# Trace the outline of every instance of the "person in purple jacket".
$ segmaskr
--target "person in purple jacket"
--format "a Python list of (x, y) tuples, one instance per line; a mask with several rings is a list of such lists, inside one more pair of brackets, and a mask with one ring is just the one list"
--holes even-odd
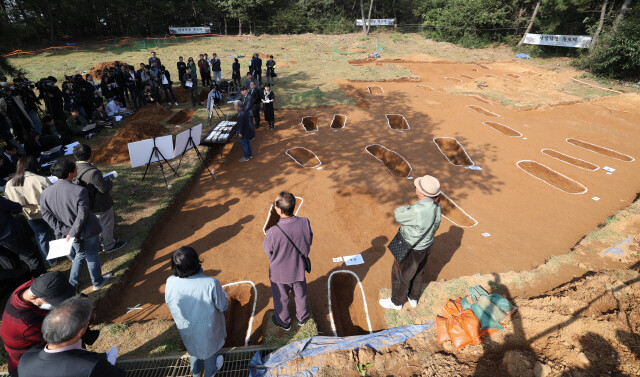
[(305, 276), (305, 264), (302, 254), (308, 258), (313, 237), (309, 219), (302, 217), (298, 217), (294, 215), (296, 200), (293, 194), (286, 192), (280, 192), (274, 203), (274, 207), (280, 218), (279, 222), (274, 226), (268, 229), (263, 244), (263, 249), (270, 260), (269, 271), (274, 304), (274, 314), (271, 319), (275, 325), (287, 331), (291, 328), (290, 322), (291, 318), (288, 307), (289, 301), (288, 295), (292, 290), (295, 299), (296, 315), (299, 326), (304, 325), (310, 317), (307, 305), (307, 286)]

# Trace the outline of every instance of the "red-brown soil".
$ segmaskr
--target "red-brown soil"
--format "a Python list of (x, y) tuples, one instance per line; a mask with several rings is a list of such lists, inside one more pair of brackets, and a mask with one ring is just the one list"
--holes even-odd
[(594, 171), (599, 169), (598, 166), (587, 161), (581, 160), (573, 157), (551, 149), (543, 149), (541, 152), (546, 155), (559, 160), (578, 167), (584, 169)]
[(368, 88), (369, 92), (373, 95), (382, 95), (384, 94), (383, 89), (379, 86), (369, 86)]
[(610, 149), (606, 148), (587, 142), (575, 139), (569, 138), (567, 142), (574, 145), (591, 151), (602, 155), (626, 162), (630, 162), (634, 160), (633, 158), (629, 156)]
[[(567, 136), (609, 145), (621, 153), (633, 154), (639, 137), (640, 96), (633, 94), (524, 111), (496, 103), (490, 108), (504, 117), (503, 123), (525, 132), (528, 139), (503, 137), (492, 128), (484, 126), (485, 116), (465, 109), (471, 100), (464, 95), (447, 93), (453, 85), (442, 78), (471, 71), (473, 64), (453, 63), (399, 63), (436, 90), (442, 105), (435, 108), (424, 106), (424, 96), (417, 96), (414, 82), (386, 82), (385, 106), (338, 106), (313, 108), (315, 117), (328, 120), (335, 114), (347, 114), (350, 125), (338, 133), (321, 130), (312, 136), (300, 131), (300, 119), (309, 113), (308, 109), (278, 110), (278, 131), (259, 129), (252, 147), (256, 157), (249, 162), (237, 162), (243, 152), (236, 142), (223, 149), (229, 163), (215, 162), (216, 181), (203, 171), (170, 209), (170, 220), (158, 223), (133, 267), (127, 273), (127, 289), (119, 292), (108, 320), (120, 321), (171, 318), (163, 297), (170, 253), (180, 246), (191, 245), (202, 255), (204, 271), (225, 283), (251, 279), (258, 287), (257, 323), (263, 323), (265, 313), (272, 308), (267, 258), (261, 248), (265, 211), (280, 190), (288, 190), (306, 199), (299, 215), (309, 218), (315, 235), (310, 254), (314, 270), (307, 275), (309, 304), (322, 334), (331, 334), (327, 304), (327, 278), (331, 271), (346, 268), (331, 261), (335, 257), (361, 253), (366, 264), (348, 267), (362, 279), (374, 331), (385, 328), (384, 311), (376, 302), (381, 288), (390, 288), (389, 276), (393, 258), (385, 247), (398, 229), (393, 217), (394, 208), (417, 201), (411, 180), (399, 179), (381, 169), (380, 163), (363, 150), (376, 142), (401, 153), (412, 164), (414, 177), (430, 174), (439, 178), (443, 191), (480, 223), (477, 227), (463, 228), (444, 219), (436, 235), (424, 277), (429, 281), (483, 273), (530, 269), (554, 255), (566, 253), (584, 236), (614, 212), (629, 205), (640, 190), (638, 162), (627, 163), (566, 144)], [(540, 159), (542, 147), (559, 150), (601, 166), (609, 165), (617, 169), (613, 175), (597, 174), (545, 156), (545, 165), (584, 184), (601, 201), (593, 202), (588, 195), (570, 195), (529, 177), (514, 163), (524, 159)], [(464, 147), (483, 171), (471, 172), (449, 164), (431, 140), (443, 134), (465, 140)], [(283, 152), (300, 144), (323, 157), (323, 170), (302, 169)], [(384, 115), (401, 112), (412, 126), (411, 132), (399, 132), (389, 129)], [(505, 63), (490, 72), (500, 74), (522, 71), (521, 63)], [(372, 83), (339, 81), (364, 94)], [(540, 79), (521, 76), (522, 85), (540, 85)], [(150, 310), (126, 314), (128, 308), (140, 303)], [(255, 328), (253, 342), (258, 340), (263, 329)], [(376, 96), (367, 96), (367, 101), (376, 101)], [(617, 112), (609, 111), (618, 101)]]
[(254, 299), (253, 294), (253, 290), (250, 284), (239, 284), (230, 286), (224, 288), (228, 295), (229, 301), (229, 307), (225, 313), (227, 338), (226, 339), (225, 347), (236, 347), (245, 345), (245, 340), (252, 311)]
[(369, 333), (362, 295), (360, 288), (355, 277), (348, 273), (335, 273), (331, 279), (331, 290), (332, 312), (337, 334), (339, 336), (363, 335)]
[(167, 122), (169, 124), (175, 125), (179, 125), (184, 124), (190, 122), (190, 121), (193, 116), (195, 112), (195, 110), (186, 110), (182, 109), (184, 110), (180, 110), (171, 117)]
[(491, 117), (499, 117), (499, 115), (489, 111), (479, 106), (473, 105), (468, 105), (467, 107), (472, 110), (484, 115)]
[(386, 116), (390, 128), (396, 130), (405, 130), (410, 129), (410, 128), (406, 119), (402, 115), (396, 114), (387, 114)]
[(340, 129), (344, 127), (346, 123), (346, 117), (347, 116), (335, 114), (330, 125), (330, 128), (335, 129)]
[(145, 106), (137, 110), (133, 115), (126, 119), (126, 120), (130, 122), (139, 120), (149, 122), (160, 122), (165, 120), (172, 114), (171, 110), (161, 106)]
[(491, 122), (487, 121), (482, 123), (505, 135), (511, 137), (519, 137), (523, 135), (519, 132), (511, 128), (496, 122)]
[(406, 177), (410, 174), (411, 170), (411, 166), (396, 152), (388, 149), (380, 145), (372, 145), (366, 147), (366, 150), (383, 163), (390, 173), (399, 177)]
[(318, 166), (321, 162), (314, 153), (306, 149), (301, 147), (289, 149), (287, 153), (291, 156), (290, 157), (304, 167), (309, 168)]
[(447, 197), (447, 196), (440, 194), (440, 203), (442, 215), (447, 217), (451, 221), (456, 224), (463, 227), (474, 227), (477, 223), (474, 219), (461, 210), (458, 205)]
[(318, 118), (316, 117), (311, 116), (307, 116), (302, 118), (301, 122), (304, 128), (307, 132), (314, 132), (318, 130), (317, 126)]
[(517, 163), (518, 166), (528, 173), (558, 189), (573, 194), (577, 194), (586, 192), (585, 187), (579, 183), (566, 177), (551, 169), (535, 161), (527, 160), (529, 161), (521, 161)]
[[(179, 85), (173, 87), (174, 92), (176, 99), (179, 104), (186, 103), (191, 103), (191, 98), (188, 89)], [(201, 88), (199, 98), (200, 102), (206, 102), (208, 96), (209, 90), (206, 88)]]
[[(101, 78), (103, 74), (103, 70), (105, 67), (110, 69), (110, 68), (114, 67), (115, 63), (115, 61), (111, 61), (107, 62), (102, 62), (94, 64), (89, 70), (88, 74), (89, 74), (93, 75), (94, 81), (100, 81)], [(122, 63), (124, 62), (119, 62)]]
[(455, 83), (462, 83), (462, 80), (457, 78), (451, 77), (445, 77), (445, 80)]
[(460, 166), (468, 166), (473, 164), (469, 157), (466, 153), (463, 147), (456, 139), (450, 138), (435, 138), (434, 141), (439, 147), (442, 152), (446, 157), (453, 165)]
[(140, 117), (139, 119), (127, 122), (126, 126), (116, 132), (111, 138), (101, 145), (97, 147), (92, 156), (92, 163), (100, 165), (108, 165), (120, 163), (125, 163), (129, 161), (129, 156), (127, 146), (128, 143), (161, 136), (167, 134), (167, 128), (159, 123), (150, 121)]
[(491, 104), (491, 102), (477, 95), (468, 95), (469, 98), (472, 98), (483, 103), (487, 104)]

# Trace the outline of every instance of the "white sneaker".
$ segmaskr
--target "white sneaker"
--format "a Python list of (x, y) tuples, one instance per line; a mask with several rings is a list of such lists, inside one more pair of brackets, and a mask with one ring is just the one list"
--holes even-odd
[(391, 298), (386, 298), (388, 299), (381, 299), (380, 298), (379, 303), (383, 308), (388, 309), (401, 310), (402, 308), (403, 307), (399, 305), (395, 305), (392, 301)]
[(179, 106), (180, 105), (176, 102), (174, 102), (175, 106)]
[(224, 363), (224, 358), (222, 355), (218, 355), (216, 359), (216, 367), (217, 371), (211, 375), (213, 376), (212, 377), (216, 375), (217, 372), (219, 372), (222, 367)]
[(101, 289), (113, 276), (112, 273), (105, 273), (107, 274), (103, 274), (103, 282), (97, 286), (94, 285), (93, 287), (93, 291), (97, 291)]
[(410, 305), (412, 308), (416, 308), (418, 304), (418, 302), (419, 301), (415, 300), (408, 299), (408, 301)]

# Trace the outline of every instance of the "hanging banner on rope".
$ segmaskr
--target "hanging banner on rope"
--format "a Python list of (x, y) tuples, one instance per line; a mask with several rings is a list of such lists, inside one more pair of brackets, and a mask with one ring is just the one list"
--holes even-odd
[(566, 35), (533, 34), (529, 33), (525, 35), (524, 44), (542, 45), (563, 47), (582, 48), (589, 48), (592, 41), (592, 36)]
[(169, 27), (169, 30), (170, 34), (174, 35), (193, 34), (207, 34), (211, 33), (211, 28), (209, 27)]
[[(395, 19), (371, 19), (370, 22), (370, 26), (394, 26), (395, 24)], [(356, 26), (363, 26), (363, 20), (361, 19), (356, 19)]]

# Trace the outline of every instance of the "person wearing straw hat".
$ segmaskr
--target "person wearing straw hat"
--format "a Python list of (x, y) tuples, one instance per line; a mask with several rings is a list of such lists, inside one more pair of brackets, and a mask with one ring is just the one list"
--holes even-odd
[(415, 308), (421, 293), (424, 269), (434, 240), (434, 236), (439, 227), (441, 219), (440, 195), (440, 182), (433, 176), (425, 175), (414, 180), (418, 200), (415, 204), (402, 206), (395, 209), (394, 214), (395, 219), (400, 225), (399, 233), (402, 237), (412, 248), (401, 262), (394, 260), (391, 273), (392, 297), (379, 300), (379, 304), (386, 309), (400, 310), (407, 299), (412, 307)]

